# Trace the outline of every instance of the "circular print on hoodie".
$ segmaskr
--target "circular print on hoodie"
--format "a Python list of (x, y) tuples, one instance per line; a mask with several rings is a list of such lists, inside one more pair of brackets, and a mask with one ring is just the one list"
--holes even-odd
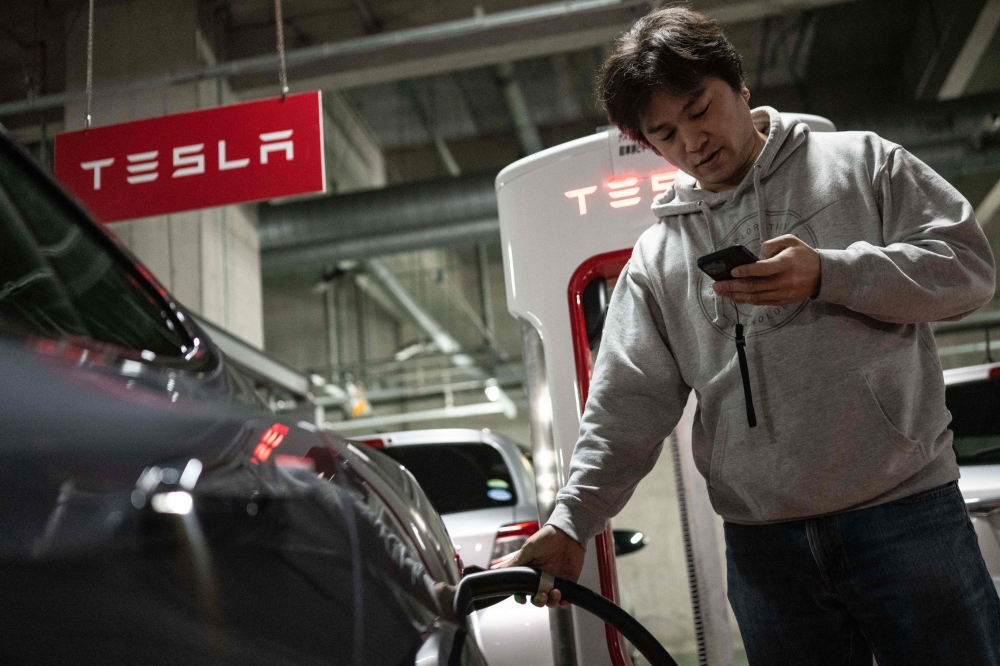
[[(743, 324), (747, 338), (763, 335), (774, 331), (788, 323), (808, 305), (807, 301), (782, 306), (738, 304), (739, 321)], [(728, 337), (732, 335), (732, 330), (736, 323), (736, 305), (714, 293), (712, 279), (699, 271), (697, 290), (700, 308), (707, 321), (719, 332)], [(790, 233), (798, 237), (812, 247), (817, 247), (817, 237), (807, 222), (799, 223), (800, 216), (794, 211), (766, 211), (767, 221), (766, 238), (770, 239)], [(755, 212), (743, 217), (719, 243), (715, 250), (739, 244), (744, 246), (756, 256), (760, 256), (760, 240), (757, 216)]]

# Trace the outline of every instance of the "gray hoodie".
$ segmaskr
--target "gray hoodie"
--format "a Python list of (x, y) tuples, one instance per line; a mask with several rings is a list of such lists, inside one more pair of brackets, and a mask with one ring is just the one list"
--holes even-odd
[[(626, 504), (639, 481), (655, 465), (664, 439), (676, 425), (692, 388), (698, 399), (692, 438), (695, 464), (707, 481), (713, 507), (725, 520), (747, 524), (783, 521), (866, 507), (904, 497), (958, 478), (940, 363), (929, 322), (962, 318), (988, 301), (995, 290), (995, 269), (991, 250), (967, 200), (942, 178), (901, 147), (866, 132), (811, 133), (805, 123), (782, 118), (773, 108), (754, 109), (752, 119), (768, 140), (750, 173), (736, 189), (718, 193), (700, 190), (692, 177), (680, 173), (673, 188), (654, 202), (653, 212), (661, 219), (641, 236), (615, 287), (568, 480), (548, 521), (584, 543)], [(818, 298), (785, 306), (739, 306), (758, 427), (749, 428), (734, 338), (737, 311), (733, 303), (715, 295), (709, 278), (696, 267), (696, 257), (739, 243), (758, 255), (762, 241), (792, 233), (821, 252), (822, 276)]]

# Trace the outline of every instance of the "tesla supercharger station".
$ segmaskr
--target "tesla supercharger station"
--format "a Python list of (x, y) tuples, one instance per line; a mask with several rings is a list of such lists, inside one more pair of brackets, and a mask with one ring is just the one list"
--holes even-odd
[[(531, 438), (541, 521), (550, 515), (557, 489), (565, 484), (589, 386), (592, 363), (583, 306), (583, 292), (594, 279), (616, 280), (642, 232), (657, 221), (649, 209), (653, 199), (669, 187), (678, 171), (661, 157), (610, 129), (536, 153), (506, 167), (497, 177), (496, 182), (508, 309), (521, 323)], [(671, 440), (695, 625), (701, 664), (731, 666), (733, 658), (725, 595), (724, 571), (711, 507), (703, 478), (697, 473), (691, 453), (690, 434), (695, 405), (693, 394)], [(555, 666), (631, 666), (632, 662), (620, 634), (581, 610), (550, 610)], [(618, 596), (613, 544), (610, 527), (590, 543), (580, 582), (617, 602)], [(799, 115), (815, 132), (835, 129), (826, 118)]]

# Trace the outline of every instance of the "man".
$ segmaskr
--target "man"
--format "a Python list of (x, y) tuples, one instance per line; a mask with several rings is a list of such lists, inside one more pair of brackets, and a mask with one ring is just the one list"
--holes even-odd
[[(699, 398), (692, 439), (696, 465), (706, 479), (713, 506), (725, 521), (729, 596), (752, 665), (871, 664), (873, 652), (881, 665), (1000, 664), (1000, 604), (960, 496), (941, 371), (929, 322), (960, 318), (991, 300), (996, 280), (992, 253), (966, 199), (907, 151), (868, 132), (816, 133), (766, 107), (750, 110), (739, 58), (714, 21), (686, 9), (672, 8), (650, 13), (619, 39), (602, 72), (601, 92), (609, 118), (629, 137), (654, 149), (683, 172), (652, 208), (661, 220), (642, 235), (614, 290), (569, 479), (547, 524), (504, 566), (531, 565), (575, 581), (580, 574), (587, 544), (619, 512), (659, 455), (662, 442), (678, 421), (691, 389)], [(737, 244), (747, 246), (761, 261), (733, 269), (734, 280), (714, 282), (697, 270), (696, 257)], [(742, 374), (736, 348), (743, 328), (748, 364)], [(558, 591), (534, 598), (536, 605), (560, 605)]]

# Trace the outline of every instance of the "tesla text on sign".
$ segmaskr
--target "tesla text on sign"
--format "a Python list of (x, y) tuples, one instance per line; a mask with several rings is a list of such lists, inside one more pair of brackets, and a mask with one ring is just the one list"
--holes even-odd
[(59, 134), (55, 143), (55, 176), (90, 209), (99, 221), (111, 222), (202, 208), (326, 191), (323, 143), (321, 92), (312, 92), (179, 114)]

